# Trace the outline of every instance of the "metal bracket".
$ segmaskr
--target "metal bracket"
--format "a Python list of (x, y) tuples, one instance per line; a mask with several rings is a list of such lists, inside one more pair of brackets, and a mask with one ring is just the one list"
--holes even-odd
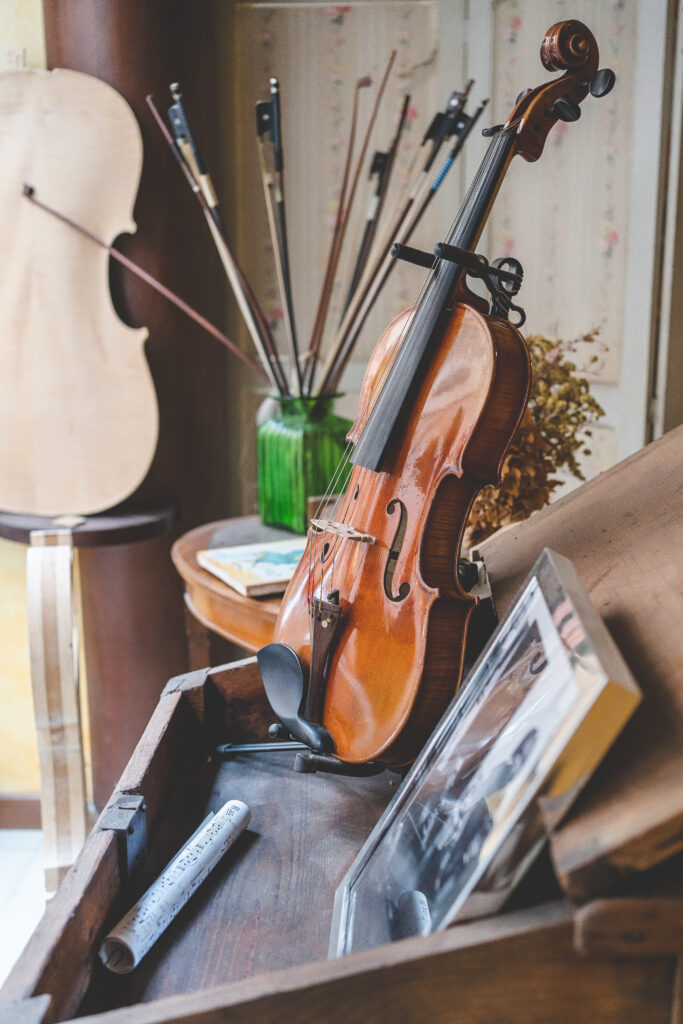
[(129, 794), (120, 794), (112, 804), (106, 808), (99, 829), (116, 831), (119, 850), (120, 864), (126, 880), (130, 879), (145, 860), (147, 853), (147, 838), (146, 807), (143, 795)]

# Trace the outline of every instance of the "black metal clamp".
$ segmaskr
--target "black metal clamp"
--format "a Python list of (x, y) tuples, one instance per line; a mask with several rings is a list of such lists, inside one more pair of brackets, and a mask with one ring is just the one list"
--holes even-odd
[(510, 257), (503, 257), (490, 263), (483, 255), (464, 248), (446, 243), (438, 243), (431, 254), (422, 250), (399, 243), (392, 245), (391, 254), (393, 258), (400, 259), (430, 270), (434, 268), (437, 260), (446, 260), (457, 264), (463, 268), (468, 276), (482, 280), (490, 293), (492, 302), (490, 314), (506, 319), (510, 319), (510, 312), (517, 314), (516, 327), (521, 327), (527, 318), (523, 309), (512, 302), (512, 298), (519, 292), (523, 277), (523, 270), (519, 261)]
[(144, 862), (147, 854), (147, 831), (146, 808), (144, 795), (123, 793), (117, 795), (113, 802), (106, 808), (99, 826), (100, 830), (110, 830), (116, 832), (121, 872), (126, 881), (131, 879)]

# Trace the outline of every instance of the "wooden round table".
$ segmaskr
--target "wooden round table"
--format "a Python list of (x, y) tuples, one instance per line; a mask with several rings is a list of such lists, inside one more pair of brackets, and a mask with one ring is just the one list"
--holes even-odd
[[(172, 547), (171, 556), (175, 566), (185, 584), (185, 601), (189, 613), (205, 630), (209, 630), (253, 653), (272, 641), (275, 624), (281, 601), (281, 595), (256, 598), (245, 597), (199, 566), (196, 559), (197, 552), (209, 548), (292, 538), (292, 532), (266, 526), (254, 515), (210, 523), (190, 531), (178, 539)], [(205, 650), (200, 635), (192, 634), (192, 623), (188, 623), (188, 637), (191, 667), (205, 667)]]

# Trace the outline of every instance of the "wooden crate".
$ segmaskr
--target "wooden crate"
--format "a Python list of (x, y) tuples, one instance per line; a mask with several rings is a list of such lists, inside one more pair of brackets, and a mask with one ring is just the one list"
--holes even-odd
[[(671, 1024), (677, 954), (681, 949), (679, 902), (647, 900), (640, 909), (616, 899), (590, 905), (578, 921), (568, 903), (556, 901), (337, 960), (326, 961), (334, 889), (394, 790), (397, 776), (389, 774), (363, 779), (299, 775), (291, 769), (291, 754), (243, 755), (224, 762), (208, 756), (218, 738), (246, 739), (260, 728), (264, 711), (255, 659), (224, 667), (177, 678), (169, 683), (109, 806), (123, 796), (142, 793), (147, 810), (149, 853), (141, 879), (127, 882), (118, 832), (106, 827), (106, 809), (2, 990), (2, 1023), (63, 1021), (78, 1015), (98, 1024), (163, 1021), (348, 1021), (362, 1017), (370, 1021), (491, 1022), (627, 1022)], [(252, 825), (132, 975), (110, 975), (96, 960), (100, 939), (206, 813), (230, 797), (242, 797), (252, 806)]]
[[(526, 905), (494, 917), (332, 961), (326, 959), (334, 890), (395, 789), (398, 777), (388, 773), (365, 780), (295, 774), (290, 754), (277, 753), (220, 761), (210, 755), (217, 743), (263, 737), (269, 717), (254, 659), (172, 679), (109, 804), (142, 794), (146, 807), (148, 852), (142, 876), (128, 881), (120, 839), (105, 811), (1, 992), (3, 1022), (51, 1022), (74, 1018), (100, 1024), (182, 1021), (195, 1024), (292, 1021), (441, 1022), (471, 1024), (683, 1024), (681, 860), (680, 739), (683, 734), (683, 632), (675, 606), (681, 535), (683, 430), (679, 430), (516, 529), (491, 540), (483, 549), (501, 611), (544, 544), (572, 558), (642, 688), (645, 700), (566, 822), (550, 838), (556, 878), (552, 903), (539, 866), (532, 870), (516, 900)], [(100, 940), (206, 814), (232, 796), (251, 805), (253, 823), (133, 974), (123, 977), (109, 975), (96, 959)]]

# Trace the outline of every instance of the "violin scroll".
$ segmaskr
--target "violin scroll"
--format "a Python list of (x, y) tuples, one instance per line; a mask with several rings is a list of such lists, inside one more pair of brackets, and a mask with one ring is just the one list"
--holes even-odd
[(565, 72), (558, 79), (530, 90), (520, 96), (506, 127), (516, 127), (515, 152), (531, 163), (540, 157), (550, 130), (558, 120), (573, 121), (580, 117), (580, 104), (590, 92), (592, 96), (602, 96), (611, 90), (616, 76), (608, 69), (598, 70), (599, 50), (594, 36), (584, 24), (574, 19), (554, 24), (546, 33), (540, 51), (542, 64), (548, 70)]
[(548, 30), (541, 45), (541, 62), (548, 71), (563, 71), (581, 68), (594, 58), (597, 71), (598, 49), (595, 38), (585, 25), (575, 20), (569, 20), (557, 23)]

